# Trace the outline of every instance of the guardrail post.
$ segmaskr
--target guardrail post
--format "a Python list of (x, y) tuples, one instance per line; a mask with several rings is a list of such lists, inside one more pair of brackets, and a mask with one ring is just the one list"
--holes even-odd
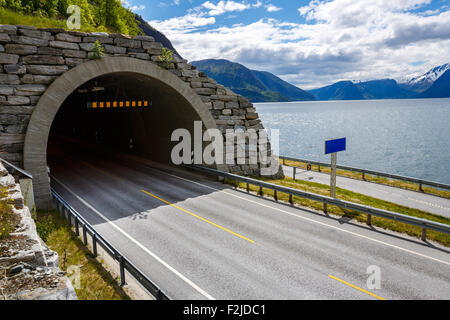
[(365, 173), (366, 172), (362, 171), (362, 180), (365, 180)]
[(292, 194), (289, 194), (289, 202), (292, 206), (293, 204), (293, 198)]
[(323, 212), (326, 213), (327, 213), (327, 204), (325, 201), (323, 207)]
[(87, 231), (86, 226), (83, 222), (82, 226), (83, 238), (84, 245), (87, 246), (88, 242), (87, 241)]
[(318, 165), (318, 172), (321, 172), (321, 167), (322, 166)]
[(274, 190), (274, 200), (277, 201), (278, 201), (277, 190)]
[(259, 195), (262, 196), (263, 196), (263, 188), (261, 185), (259, 188)]
[(367, 219), (367, 225), (372, 226), (372, 215), (370, 214), (368, 214)]
[(68, 225), (70, 229), (72, 226), (72, 215), (70, 210), (68, 210), (67, 215)]
[(427, 230), (424, 228), (422, 228), (422, 232), (421, 239), (422, 241), (426, 241), (426, 236)]
[(97, 257), (98, 256), (97, 249), (97, 238), (95, 232), (92, 236), (92, 240), (93, 252), (94, 257)]
[(296, 173), (296, 169), (298, 168), (294, 167), (293, 168), (293, 178), (295, 181)]
[(285, 165), (285, 159), (283, 157), (282, 162), (282, 164)]
[(250, 187), (249, 183), (246, 183), (246, 190), (248, 194), (250, 191)]
[(76, 236), (79, 236), (79, 224), (78, 219), (75, 215), (74, 220), (75, 230)]
[(126, 284), (125, 279), (125, 265), (123, 256), (120, 256), (119, 260), (120, 266), (120, 282), (121, 280), (120, 286), (124, 286)]
[(420, 182), (419, 186), (419, 190), (420, 192), (424, 192), (423, 187), (423, 186)]

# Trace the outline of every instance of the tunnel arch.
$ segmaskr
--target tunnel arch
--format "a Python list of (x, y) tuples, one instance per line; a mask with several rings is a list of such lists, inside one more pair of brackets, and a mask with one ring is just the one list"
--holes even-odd
[[(32, 114), (26, 133), (24, 147), (24, 168), (33, 174), (33, 187), (37, 208), (41, 209), (52, 208), (50, 185), (47, 170), (47, 149), (50, 130), (57, 113), (70, 94), (86, 82), (104, 75), (116, 73), (129, 73), (146, 76), (153, 79), (170, 88), (180, 95), (199, 117), (206, 129), (217, 129), (216, 123), (207, 107), (200, 98), (191, 88), (189, 84), (184, 82), (169, 71), (149, 62), (129, 57), (107, 57), (97, 60), (93, 60), (79, 65), (59, 76), (49, 87), (40, 98)], [(227, 165), (218, 165), (218, 169), (228, 171)]]

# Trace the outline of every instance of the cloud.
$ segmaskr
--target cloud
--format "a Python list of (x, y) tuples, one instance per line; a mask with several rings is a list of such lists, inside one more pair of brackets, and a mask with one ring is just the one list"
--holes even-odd
[(239, 3), (234, 1), (225, 1), (221, 0), (216, 4), (211, 3), (213, 2), (208, 1), (202, 4), (202, 8), (203, 7), (209, 10), (207, 15), (213, 16), (217, 16), (227, 12), (240, 11), (242, 11), (251, 8), (250, 4)]
[[(214, 5), (201, 6), (190, 11), (186, 16), (160, 21), (150, 21), (153, 26), (166, 34), (183, 57), (191, 61), (212, 58), (222, 58), (242, 63), (251, 68), (271, 72), (305, 89), (326, 85), (339, 80), (357, 79), (366, 80), (381, 78), (400, 78), (406, 74), (413, 74), (450, 61), (450, 11), (433, 12), (420, 8), (428, 4), (431, 0), (344, 0), (322, 1), (313, 0), (309, 4), (298, 9), (299, 20), (290, 22), (274, 19), (261, 19), (232, 26), (216, 25), (215, 15), (226, 10), (238, 12), (242, 7), (225, 6), (229, 1), (220, 1)], [(415, 64), (416, 61), (425, 61), (422, 65)], [(302, 15), (307, 22), (299, 22)], [(259, 0), (254, 5), (264, 6)], [(248, 2), (242, 3), (232, 2), (248, 6)], [(424, 16), (421, 12), (429, 11)]]
[(284, 9), (275, 6), (271, 4), (267, 5), (265, 7), (268, 12), (275, 12), (283, 10)]

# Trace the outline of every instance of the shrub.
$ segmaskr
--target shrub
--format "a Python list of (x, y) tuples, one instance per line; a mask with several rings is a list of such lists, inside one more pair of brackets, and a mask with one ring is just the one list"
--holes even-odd
[(171, 50), (164, 48), (163, 47), (163, 52), (161, 56), (158, 57), (159, 62), (161, 62), (165, 68), (168, 68), (173, 61), (173, 53)]
[(97, 40), (96, 41), (94, 44), (94, 46), (92, 52), (93, 54), (91, 58), (94, 59), (101, 59), (104, 55), (104, 48), (102, 44)]
[(14, 222), (13, 215), (12, 206), (9, 202), (6, 191), (6, 189), (2, 188), (0, 190), (0, 240), (4, 239), (8, 237), (10, 233), (14, 231)]

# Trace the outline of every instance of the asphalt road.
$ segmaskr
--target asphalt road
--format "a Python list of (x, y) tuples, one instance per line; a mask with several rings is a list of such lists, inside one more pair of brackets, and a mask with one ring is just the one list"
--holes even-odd
[[(417, 209), (450, 218), (450, 199), (448, 199), (419, 192), (402, 189), (370, 182), (337, 176), (337, 187), (345, 189), (373, 197), (381, 199), (404, 206)], [(330, 175), (326, 173), (321, 173), (313, 171), (309, 171), (302, 169), (296, 169), (296, 179), (309, 181), (323, 184), (330, 185)], [(293, 167), (283, 166), (283, 170), (286, 176), (293, 177)]]
[[(383, 231), (373, 231), (369, 227), (286, 205), (235, 190), (210, 179), (179, 168), (161, 167), (148, 161), (140, 159), (85, 156), (61, 157), (52, 160), (53, 187), (106, 238), (158, 284), (167, 294), (176, 299), (427, 299), (450, 299), (450, 257), (448, 249), (406, 236)], [(371, 265), (380, 270), (380, 289), (369, 288), (367, 270)]]

